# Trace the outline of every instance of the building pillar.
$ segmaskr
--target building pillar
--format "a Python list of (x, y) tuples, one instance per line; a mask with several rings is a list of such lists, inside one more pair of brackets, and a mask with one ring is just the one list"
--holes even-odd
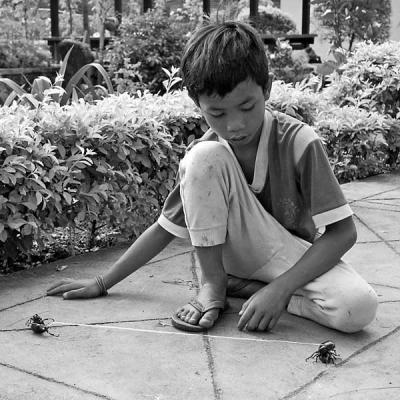
[(59, 14), (59, 0), (50, 0), (50, 8), (51, 28), (51, 36), (54, 37), (58, 37), (60, 36), (59, 27), (59, 17), (58, 12)]
[(150, 9), (152, 9), (152, 0), (143, 0), (143, 11), (144, 13)]
[(309, 34), (310, 32), (310, 0), (302, 0), (302, 34)]
[(207, 16), (210, 16), (211, 10), (210, 0), (203, 0), (203, 14)]
[(250, 0), (250, 20), (253, 20), (257, 18), (258, 16), (258, 0)]
[(115, 16), (118, 20), (118, 23), (121, 23), (122, 17), (122, 0), (114, 0), (114, 4)]

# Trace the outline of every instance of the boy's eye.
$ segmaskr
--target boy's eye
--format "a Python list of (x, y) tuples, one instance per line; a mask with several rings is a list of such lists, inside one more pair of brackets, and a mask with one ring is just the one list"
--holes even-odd
[(219, 118), (223, 116), (225, 114), (223, 113), (210, 113), (210, 116), (214, 118)]
[(248, 111), (251, 111), (254, 107), (254, 105), (252, 105), (250, 106), (242, 107), (242, 111), (246, 111), (244, 112)]

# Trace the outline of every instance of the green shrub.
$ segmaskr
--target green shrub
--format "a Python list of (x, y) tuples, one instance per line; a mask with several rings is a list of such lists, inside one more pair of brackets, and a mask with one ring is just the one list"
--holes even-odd
[(329, 111), (320, 112), (316, 120), (315, 126), (316, 131), (325, 142), (327, 153), (334, 171), (335, 175), (341, 183), (381, 173), (387, 169), (386, 159), (387, 143), (385, 139), (385, 134), (391, 129), (391, 121), (386, 118), (382, 115), (375, 112), (369, 112), (365, 110), (350, 106), (331, 108)]
[(352, 50), (352, 47), (355, 41), (371, 40), (376, 43), (381, 43), (389, 39), (390, 31), (391, 0), (312, 0), (313, 6), (314, 14), (319, 21), (321, 26), (326, 29), (326, 33), (322, 35), (329, 39), (335, 48), (343, 47), (346, 43), (348, 50)]
[[(59, 72), (53, 83), (47, 76), (40, 76), (34, 79), (29, 92), (12, 80), (8, 78), (0, 78), (0, 83), (12, 90), (5, 100), (3, 105), (7, 106), (11, 104), (15, 101), (37, 108), (43, 103), (56, 102), (64, 106), (71, 98), (76, 101), (79, 97), (83, 97), (87, 100), (93, 101), (103, 97), (113, 92), (112, 84), (103, 66), (98, 63), (91, 63), (81, 66), (71, 77), (71, 73), (67, 75), (69, 79), (64, 81), (69, 58), (75, 48), (72, 46), (67, 52), (61, 64)], [(93, 85), (90, 79), (87, 75), (90, 70), (91, 73), (93, 69), (104, 79), (107, 88), (100, 85)], [(79, 84), (84, 80), (84, 85)], [(65, 89), (62, 86), (64, 83)]]
[[(269, 34), (278, 37), (282, 35), (288, 34), (296, 32), (296, 25), (290, 16), (276, 7), (268, 5), (267, 7), (259, 6), (258, 12), (258, 16), (254, 22), (254, 27), (260, 32), (264, 34)], [(249, 8), (245, 8), (238, 14), (238, 20), (249, 21)]]
[(304, 81), (295, 83), (285, 83), (282, 81), (274, 81), (272, 87), (271, 93), (267, 105), (273, 109), (287, 114), (304, 122), (312, 126), (315, 124), (316, 119), (318, 112), (326, 107), (324, 98), (320, 94), (315, 92), (315, 88), (318, 84), (318, 78), (315, 78), (308, 81)]
[[(332, 85), (326, 90), (326, 94), (335, 103), (340, 106), (353, 105), (366, 110), (373, 110), (396, 119), (400, 118), (400, 42), (388, 42), (380, 45), (369, 43), (362, 43), (357, 46), (352, 56), (348, 58), (347, 63), (340, 68), (340, 73), (333, 74)], [(399, 151), (400, 131), (396, 131), (395, 127), (386, 137), (390, 146), (389, 157), (388, 164), (395, 164)]]
[(47, 66), (51, 63), (51, 54), (47, 46), (43, 45), (32, 40), (25, 40), (21, 39), (19, 40), (9, 40), (0, 42), (0, 68), (21, 68)]
[[(120, 36), (108, 47), (105, 57), (109, 62), (109, 69), (119, 92), (128, 91), (132, 94), (139, 89), (147, 89), (153, 93), (164, 92), (163, 82), (165, 78), (162, 68), (170, 69), (180, 64), (180, 59), (186, 39), (185, 35), (187, 32), (178, 29), (174, 19), (165, 14), (164, 10), (157, 8), (147, 12), (143, 15), (135, 16), (123, 21), (120, 28)], [(127, 78), (132, 83), (126, 83)]]
[(174, 185), (179, 159), (183, 154), (186, 137), (173, 137), (169, 132), (194, 132), (201, 122), (201, 117), (194, 109), (191, 101), (185, 93), (170, 93), (162, 97), (145, 93), (135, 99), (126, 94), (118, 96), (113, 95), (94, 104), (86, 103), (81, 100), (63, 108), (57, 102), (43, 103), (40, 108), (32, 109), (15, 103), (10, 107), (4, 107), (0, 109), (0, 233), (0, 256), (4, 264), (12, 262), (21, 252), (29, 253), (34, 240), (41, 242), (39, 237), (57, 227), (72, 227), (95, 222), (97, 226), (107, 225), (118, 228), (129, 237), (137, 236), (156, 218), (167, 195)]
[(276, 80), (281, 80), (287, 83), (292, 83), (299, 82), (310, 76), (313, 70), (309, 67), (308, 60), (304, 57), (294, 57), (292, 47), (288, 41), (276, 39), (276, 46), (273, 51), (268, 50), (267, 55), (269, 63), (270, 72), (272, 72)]

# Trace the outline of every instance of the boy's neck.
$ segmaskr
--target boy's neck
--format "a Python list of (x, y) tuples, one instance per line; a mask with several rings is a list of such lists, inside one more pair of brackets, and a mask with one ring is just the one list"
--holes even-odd
[(238, 159), (241, 159), (250, 160), (253, 158), (255, 159), (252, 161), (255, 161), (262, 130), (262, 125), (257, 136), (251, 142), (244, 145), (243, 144), (237, 145), (233, 144), (235, 143), (230, 143), (230, 145), (234, 153)]

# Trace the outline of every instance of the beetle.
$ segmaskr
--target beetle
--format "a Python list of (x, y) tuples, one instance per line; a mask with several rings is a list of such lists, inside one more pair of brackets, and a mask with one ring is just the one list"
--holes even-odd
[(54, 318), (50, 318), (42, 319), (38, 314), (34, 314), (26, 323), (26, 327), (27, 325), (34, 333), (38, 334), (42, 334), (46, 332), (52, 336), (54, 336), (58, 337), (59, 335), (51, 333), (49, 330), (50, 326), (46, 324), (46, 321), (54, 322)]
[(319, 359), (322, 363), (327, 364), (331, 364), (329, 363), (335, 364), (336, 359), (340, 357), (341, 356), (337, 353), (335, 349), (335, 345), (332, 341), (328, 340), (320, 344), (318, 350), (309, 356), (306, 360), (307, 361), (311, 358), (315, 359), (316, 363)]

